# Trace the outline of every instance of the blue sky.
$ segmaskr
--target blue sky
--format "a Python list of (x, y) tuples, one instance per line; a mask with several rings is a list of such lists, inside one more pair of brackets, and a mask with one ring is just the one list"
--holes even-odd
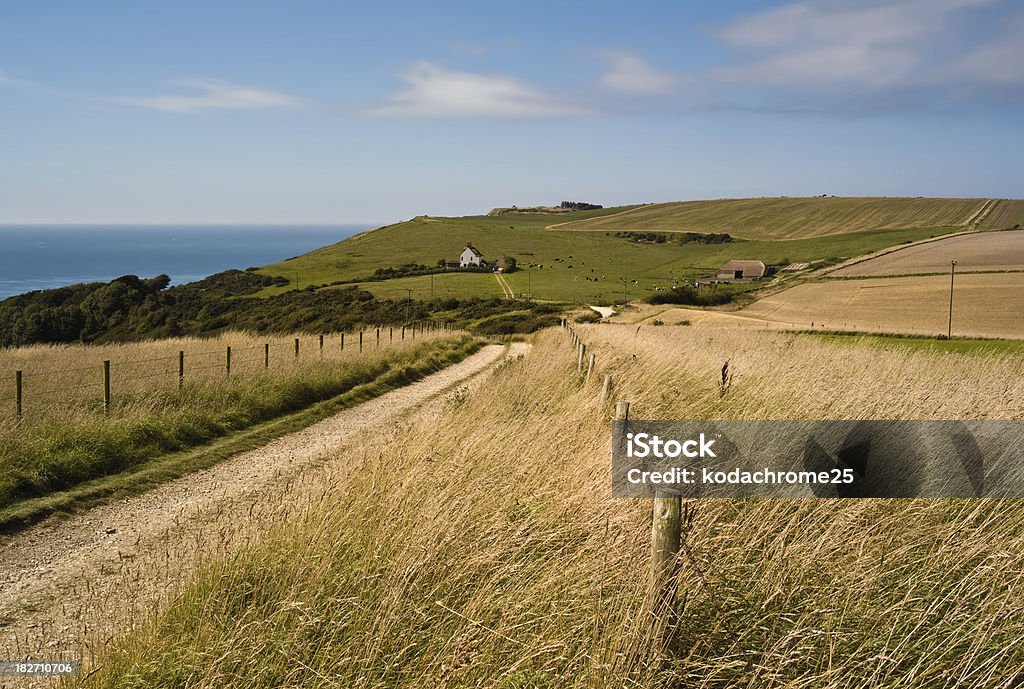
[(832, 194), (1024, 197), (1020, 172), (1024, 92), (1024, 2), (1003, 0), (924, 0), (685, 3), (681, 2), (487, 3), (179, 2), (0, 2), (0, 223), (385, 222), (421, 214), (467, 214), (499, 205), (549, 203), (570, 199), (612, 204), (717, 197)]

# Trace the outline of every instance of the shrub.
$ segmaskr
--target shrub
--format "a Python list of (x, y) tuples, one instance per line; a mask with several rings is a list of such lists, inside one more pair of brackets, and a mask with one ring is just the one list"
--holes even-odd
[(733, 298), (733, 293), (726, 290), (703, 290), (699, 291), (689, 286), (679, 286), (667, 291), (653, 294), (646, 300), (651, 304), (672, 304), (706, 306), (713, 306), (731, 302)]

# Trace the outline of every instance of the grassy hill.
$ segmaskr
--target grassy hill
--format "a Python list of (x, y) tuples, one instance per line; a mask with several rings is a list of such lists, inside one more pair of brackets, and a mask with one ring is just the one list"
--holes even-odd
[(616, 215), (556, 224), (551, 229), (596, 232), (625, 230), (649, 232), (724, 232), (747, 239), (794, 239), (875, 229), (902, 229), (953, 225), (966, 226), (987, 203), (987, 199), (883, 198), (876, 197), (813, 197), (706, 200), (656, 204), (635, 208)]
[[(449, 218), (425, 216), (366, 232), (322, 249), (259, 269), (262, 274), (285, 277), (289, 284), (267, 288), (264, 294), (346, 281), (355, 283), (383, 298), (421, 298), (437, 297), (504, 296), (494, 275), (454, 273), (369, 281), (375, 270), (411, 263), (434, 267), (440, 258), (454, 260), (468, 241), (474, 244), (489, 261), (508, 255), (517, 257), (521, 270), (505, 277), (516, 294), (532, 293), (536, 298), (562, 301), (605, 302), (623, 299), (623, 276), (627, 282), (626, 296), (631, 300), (711, 272), (730, 259), (758, 259), (770, 264), (823, 261), (857, 256), (901, 243), (959, 230), (988, 202), (981, 199), (948, 199), (811, 198), (805, 199), (748, 199), (633, 206), (552, 215), (537, 213)], [(680, 243), (677, 232), (730, 233), (738, 240), (724, 244)], [(639, 231), (665, 233), (661, 242), (637, 242), (615, 233)]]

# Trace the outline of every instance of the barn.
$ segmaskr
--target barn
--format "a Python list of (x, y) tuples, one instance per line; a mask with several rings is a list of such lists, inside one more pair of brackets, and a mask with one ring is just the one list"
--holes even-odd
[(716, 271), (714, 279), (720, 282), (739, 281), (756, 280), (764, 277), (767, 270), (765, 265), (762, 261), (750, 260), (731, 260)]

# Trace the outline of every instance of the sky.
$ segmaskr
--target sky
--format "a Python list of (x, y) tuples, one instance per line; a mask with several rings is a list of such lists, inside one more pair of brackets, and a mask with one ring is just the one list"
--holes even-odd
[(274, 2), (0, 1), (0, 223), (384, 223), (419, 215), (479, 214), (497, 206), (547, 204), (576, 200), (611, 205), (706, 198), (823, 194), (1024, 198), (1020, 161), (1024, 131), (1024, 0), (807, 0), (800, 2), (446, 2)]

